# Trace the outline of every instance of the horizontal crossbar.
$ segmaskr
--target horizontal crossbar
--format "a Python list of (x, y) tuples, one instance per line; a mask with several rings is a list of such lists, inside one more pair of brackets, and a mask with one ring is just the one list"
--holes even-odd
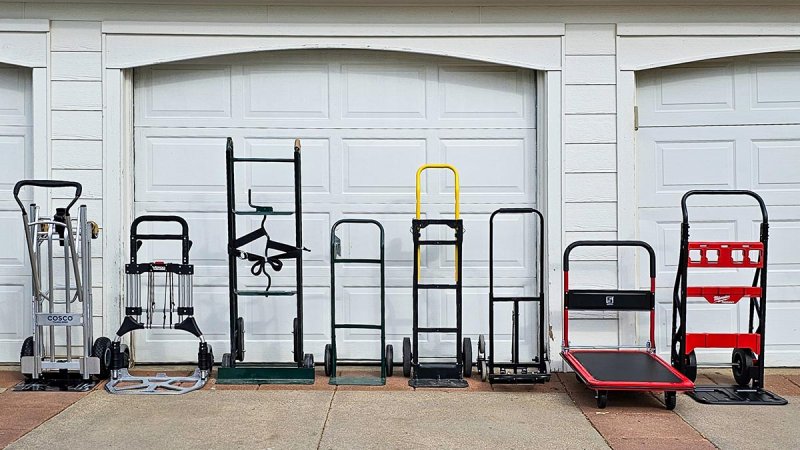
[(333, 263), (356, 264), (379, 264), (383, 261), (381, 259), (377, 259), (355, 258), (343, 258), (341, 259), (333, 259)]
[(335, 324), (333, 328), (340, 329), (375, 329), (379, 330), (383, 327), (381, 325), (367, 324)]
[(543, 297), (521, 296), (511, 296), (503, 297), (493, 296), (490, 301), (501, 302), (538, 302), (543, 301)]
[(761, 336), (756, 333), (686, 333), (686, 346), (685, 353), (688, 354), (698, 348), (746, 348), (751, 350), (756, 354), (760, 353)]
[(418, 333), (456, 333), (458, 330), (458, 328), (452, 327), (419, 327), (417, 330)]
[(687, 297), (705, 298), (709, 304), (733, 304), (738, 303), (743, 297), (756, 298), (760, 298), (762, 294), (762, 287), (738, 286), (729, 287), (719, 286), (707, 286), (703, 287), (687, 287)]
[(457, 289), (459, 285), (453, 284), (418, 284), (417, 287), (419, 289), (440, 289), (444, 290), (449, 289)]

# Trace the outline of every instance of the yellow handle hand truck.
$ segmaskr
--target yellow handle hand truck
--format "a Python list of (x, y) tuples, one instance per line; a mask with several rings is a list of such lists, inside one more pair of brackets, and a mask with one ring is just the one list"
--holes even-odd
[[(425, 164), (418, 169), (416, 175), (416, 213), (412, 223), (412, 234), (414, 243), (413, 296), (413, 322), (412, 337), (403, 339), (403, 375), (410, 378), (409, 385), (413, 387), (468, 387), (465, 377), (471, 376), (472, 368), (472, 346), (469, 338), (462, 338), (462, 261), (463, 223), (460, 217), (460, 181), (457, 169), (449, 164)], [(455, 185), (454, 219), (421, 219), (421, 174), (428, 169), (447, 169), (453, 173)], [(451, 290), (455, 292), (456, 310), (456, 327), (419, 327), (419, 294), (420, 290)], [(420, 283), (421, 271), (421, 246), (453, 246), (455, 250), (455, 275), (453, 284), (431, 283)], [(456, 334), (456, 350), (455, 361), (435, 362), (420, 362), (419, 347), (419, 333)], [(453, 239), (422, 239), (422, 231), (431, 226), (448, 227), (453, 233)]]

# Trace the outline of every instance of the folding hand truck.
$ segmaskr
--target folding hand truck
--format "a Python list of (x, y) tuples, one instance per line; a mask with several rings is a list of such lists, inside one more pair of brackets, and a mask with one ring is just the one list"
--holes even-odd
[[(48, 180), (21, 180), (14, 185), (13, 195), (21, 211), (32, 278), (32, 295), (31, 299), (33, 335), (24, 340), (21, 350), (21, 370), (27, 379), (13, 390), (60, 390), (87, 391), (94, 387), (93, 375), (99, 378), (108, 377), (108, 370), (110, 341), (103, 336), (93, 341), (92, 310), (91, 240), (97, 238), (100, 229), (96, 223), (88, 221), (86, 206), (80, 205), (77, 220), (71, 217), (70, 210), (81, 197), (82, 187), (79, 182)], [(53, 217), (41, 213), (39, 205), (31, 204), (28, 213), (19, 196), (20, 190), (25, 187), (55, 188), (74, 188), (74, 195), (65, 208), (56, 208)], [(56, 263), (62, 264), (63, 275), (58, 273)], [(62, 276), (60, 282), (55, 281)]]
[[(489, 350), (487, 358), (486, 351), (486, 342), (483, 335), (479, 335), (478, 350), (478, 368), (482, 381), (493, 383), (543, 383), (550, 380), (547, 364), (549, 360), (546, 349), (545, 328), (544, 254), (544, 219), (540, 211), (532, 208), (500, 208), (492, 213), (489, 220)], [(537, 275), (538, 287), (538, 296), (494, 296), (494, 220), (496, 216), (502, 214), (528, 214), (535, 215), (539, 222), (539, 243)], [(520, 313), (520, 303), (538, 303), (538, 353), (531, 362), (520, 362)], [(511, 358), (510, 362), (496, 362), (494, 347), (495, 342), (494, 319), (495, 302), (512, 302), (512, 339)], [(501, 373), (495, 373), (495, 368), (499, 369)]]
[[(341, 219), (332, 226), (330, 235), (331, 285), (331, 343), (326, 345), (324, 351), (324, 367), (326, 376), (330, 377), (329, 383), (333, 385), (384, 385), (386, 376), (393, 376), (393, 346), (385, 344), (385, 266), (384, 229), (380, 222), (370, 219)], [(380, 303), (381, 319), (380, 324), (370, 324), (336, 323), (336, 302), (335, 298), (336, 284), (336, 272), (334, 267), (338, 264), (377, 264), (380, 268)], [(346, 258), (341, 258), (341, 240), (336, 234), (337, 228), (343, 224), (374, 224), (378, 229), (380, 238), (380, 259)], [(380, 331), (381, 349), (381, 356), (379, 360), (369, 359), (338, 359), (336, 336), (336, 329), (368, 329)], [(338, 363), (377, 364), (381, 367), (380, 377), (336, 377)]]
[[(576, 373), (578, 379), (596, 392), (597, 405), (600, 409), (607, 407), (608, 391), (626, 390), (631, 391), (663, 391), (665, 395), (665, 407), (670, 410), (675, 408), (677, 400), (676, 392), (692, 390), (693, 383), (656, 354), (655, 331), (655, 292), (656, 260), (655, 253), (650, 245), (641, 241), (577, 241), (570, 244), (564, 252), (563, 266), (564, 274), (563, 350), (561, 354), (564, 360)], [(650, 285), (649, 290), (609, 290), (569, 289), (569, 255), (576, 247), (639, 247), (645, 249), (649, 255)], [(585, 347), (573, 346), (569, 339), (569, 313), (576, 310), (609, 311), (642, 311), (650, 313), (649, 339), (645, 347)]]
[[(106, 391), (115, 394), (182, 394), (202, 388), (205, 384), (213, 366), (214, 359), (212, 347), (207, 344), (194, 318), (192, 277), (194, 273), (194, 267), (189, 261), (189, 253), (192, 243), (189, 238), (188, 223), (180, 216), (147, 215), (138, 217), (132, 222), (130, 234), (130, 262), (125, 266), (126, 280), (126, 298), (125, 317), (111, 345), (111, 378), (106, 385)], [(170, 376), (160, 372), (154, 376), (134, 376), (129, 373), (130, 361), (130, 350), (120, 341), (125, 334), (139, 329), (173, 329), (185, 331), (195, 336), (200, 340), (198, 354), (198, 366), (190, 376)], [(145, 241), (181, 241), (181, 263), (168, 263), (161, 261), (142, 263), (138, 261), (138, 252)], [(139, 232), (139, 225), (144, 223), (169, 223), (181, 225), (180, 234), (151, 234)], [(142, 291), (146, 292), (146, 306), (142, 306)], [(163, 300), (161, 308), (156, 304)], [(142, 323), (142, 313), (146, 317)]]
[[(766, 305), (767, 277), (767, 257), (769, 226), (767, 209), (763, 199), (755, 192), (744, 190), (695, 190), (685, 193), (681, 200), (682, 218), (679, 263), (673, 293), (673, 308), (671, 364), (692, 380), (696, 379), (698, 367), (695, 350), (699, 348), (732, 348), (732, 372), (738, 386), (697, 386), (689, 395), (699, 402), (713, 404), (780, 405), (788, 404), (786, 400), (764, 389)], [(759, 242), (712, 242), (690, 241), (690, 227), (687, 202), (692, 196), (749, 196), (758, 203), (762, 215)], [(687, 307), (689, 298), (703, 298), (710, 304), (736, 304), (744, 298), (749, 298), (749, 320), (748, 333), (687, 333)], [(690, 269), (722, 269), (755, 270), (751, 286), (689, 286), (688, 273)]]
[[(302, 245), (302, 199), (300, 139), (294, 140), (294, 158), (235, 157), (232, 137), (228, 137), (226, 148), (228, 249), (230, 320), (230, 352), (223, 355), (222, 365), (218, 372), (218, 384), (313, 384), (315, 376), (313, 354), (303, 352), (303, 251), (308, 251)], [(239, 315), (239, 297), (253, 298), (286, 297), (296, 297), (296, 316), (293, 321), (293, 344), (294, 362), (244, 363), (245, 330), (243, 317)], [(248, 203), (251, 209), (237, 209), (235, 195), (235, 165), (240, 163), (271, 164), (292, 164), (294, 177), (294, 211), (276, 211), (270, 206), (255, 205), (252, 201), (252, 191), (248, 189)], [(271, 216), (295, 216), (295, 244), (291, 245), (272, 240), (266, 228), (266, 219)], [(284, 259), (293, 259), (295, 263), (296, 290), (271, 290), (271, 278), (268, 272), (267, 265), (274, 271), (281, 271)], [(247, 290), (238, 288), (238, 258), (252, 263), (251, 274), (255, 276), (264, 275), (269, 282), (264, 290)], [(236, 216), (258, 216), (262, 218), (261, 228), (239, 237), (236, 231)], [(257, 254), (241, 249), (262, 238), (266, 240), (264, 254)], [(270, 256), (270, 249), (279, 253)]]
[[(410, 378), (409, 385), (413, 387), (467, 387), (469, 383), (462, 377), (470, 377), (472, 370), (472, 348), (470, 338), (462, 338), (462, 264), (463, 222), (460, 218), (460, 205), (459, 200), (460, 192), (458, 171), (452, 165), (442, 164), (425, 164), (418, 169), (416, 175), (416, 217), (412, 221), (412, 233), (414, 245), (413, 288), (413, 327), (411, 339), (407, 337), (403, 339), (403, 375)], [(421, 173), (427, 169), (448, 169), (454, 174), (455, 198), (453, 219), (421, 219)], [(419, 294), (420, 290), (451, 290), (455, 292), (456, 312), (456, 327), (419, 327)], [(455, 277), (454, 284), (420, 283), (421, 262), (420, 258), (422, 246), (453, 246), (455, 250)], [(419, 347), (419, 333), (456, 333), (456, 353), (454, 362), (420, 362)], [(430, 226), (444, 226), (450, 228), (454, 235), (453, 239), (439, 240), (422, 239), (422, 231)]]

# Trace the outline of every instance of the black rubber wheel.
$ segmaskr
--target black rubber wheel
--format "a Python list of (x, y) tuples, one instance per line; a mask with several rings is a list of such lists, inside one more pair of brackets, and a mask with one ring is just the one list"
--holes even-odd
[(308, 353), (304, 355), (303, 360), (303, 367), (306, 368), (314, 368), (314, 361), (313, 354), (309, 353)]
[(607, 391), (597, 391), (597, 395), (596, 397), (597, 403), (597, 408), (602, 409), (606, 408), (608, 401), (608, 395)]
[(386, 377), (390, 377), (393, 376), (394, 366), (393, 346), (391, 344), (387, 344), (385, 349), (385, 353)]
[(332, 373), (333, 369), (332, 344), (326, 344), (324, 350), (324, 370), (325, 376), (330, 377)]
[(110, 376), (111, 354), (111, 345), (112, 343), (110, 339), (106, 337), (100, 337), (95, 340), (92, 349), (92, 355), (99, 358), (100, 362), (100, 373), (96, 376), (100, 379), (106, 379)]
[(697, 377), (697, 362), (696, 355), (693, 350), (691, 353), (685, 356), (685, 360), (683, 374), (689, 379), (694, 382)]
[[(131, 360), (131, 356), (130, 349), (126, 346), (125, 345), (123, 352), (123, 368), (128, 369), (130, 368)], [(213, 361), (213, 353), (212, 356), (212, 363)]]
[(465, 378), (470, 378), (472, 374), (472, 353), (471, 338), (463, 338), (463, 342), (462, 353), (463, 356), (462, 360), (463, 366), (463, 374)]
[(478, 353), (480, 358), (481, 358), (485, 357), (486, 349), (486, 344), (485, 339), (483, 334), (481, 334), (480, 336), (479, 334), (478, 345)]
[(739, 386), (744, 387), (749, 386), (752, 379), (752, 369), (754, 366), (755, 356), (752, 350), (738, 348), (733, 350), (732, 357), (732, 370), (733, 376)]
[[(20, 353), (20, 358), (25, 357), (29, 357), (34, 356), (34, 341), (33, 336), (28, 336), (23, 342)], [(32, 374), (24, 374), (25, 379), (30, 379), (32, 376)]]
[(230, 353), (224, 353), (223, 356), (221, 363), (221, 367), (229, 368), (232, 367), (232, 362), (233, 360)]
[(667, 410), (674, 410), (676, 406), (677, 400), (677, 393), (674, 391), (667, 391), (664, 393), (665, 397), (665, 406)]
[(486, 360), (481, 360), (479, 363), (478, 368), (480, 375), (481, 381), (485, 381), (484, 382), (488, 381), (489, 376), (488, 369), (488, 364)]
[(403, 377), (411, 377), (412, 354), (411, 345), (411, 339), (407, 337), (403, 339)]
[(293, 349), (294, 357), (296, 362), (300, 362), (303, 356), (300, 351), (300, 344), (302, 337), (299, 332), (299, 322), (298, 318), (293, 318), (293, 326), (292, 330), (293, 336)]
[(237, 318), (236, 326), (237, 332), (236, 336), (237, 348), (237, 355), (232, 355), (234, 360), (242, 361), (244, 358), (245, 331), (244, 319), (241, 317)]

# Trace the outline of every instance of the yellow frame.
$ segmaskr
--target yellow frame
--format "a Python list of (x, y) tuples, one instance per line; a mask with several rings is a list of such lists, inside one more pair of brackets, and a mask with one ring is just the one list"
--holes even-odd
[[(449, 169), (454, 175), (454, 195), (455, 199), (454, 208), (454, 219), (460, 220), (460, 183), (459, 172), (454, 166), (447, 164), (424, 164), (417, 169), (416, 176), (416, 219), (421, 219), (421, 173), (427, 169)], [(417, 269), (418, 277), (421, 277), (421, 253), (419, 248), (417, 251)], [(455, 274), (456, 282), (458, 279), (458, 267), (455, 267)], [(456, 261), (458, 257), (458, 251), (456, 248)]]

